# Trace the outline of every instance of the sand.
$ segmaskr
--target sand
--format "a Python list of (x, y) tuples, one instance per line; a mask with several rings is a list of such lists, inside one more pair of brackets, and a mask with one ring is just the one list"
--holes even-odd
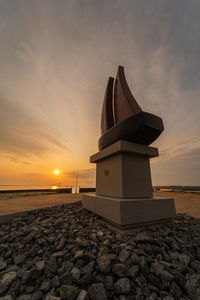
[[(28, 196), (19, 198), (15, 198), (3, 200), (2, 198), (0, 201), (0, 214), (6, 214), (19, 211), (28, 210), (44, 207), (57, 205), (65, 203), (69, 203), (78, 201), (82, 200), (82, 194), (55, 194), (53, 195), (48, 195)], [(186, 213), (194, 217), (200, 217), (200, 194), (186, 193), (162, 192), (154, 192), (154, 196), (160, 197), (175, 198), (175, 204), (177, 213)]]
[(191, 193), (167, 192), (156, 192), (153, 194), (157, 197), (165, 197), (174, 198), (175, 202), (175, 205), (177, 213), (185, 213), (191, 216), (200, 218), (200, 193)]
[(26, 210), (30, 210), (44, 207), (53, 206), (59, 205), (65, 203), (69, 203), (79, 201), (83, 198), (81, 194), (49, 194), (47, 195), (42, 195), (28, 196), (13, 198), (3, 200), (2, 198), (0, 201), (0, 216), (1, 214), (5, 214)]

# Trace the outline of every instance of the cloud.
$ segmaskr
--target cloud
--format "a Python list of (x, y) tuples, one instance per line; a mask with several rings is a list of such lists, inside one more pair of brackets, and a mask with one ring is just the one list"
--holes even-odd
[(77, 175), (78, 177), (78, 183), (79, 185), (90, 186), (94, 186), (95, 184), (95, 172), (96, 168), (91, 168), (89, 169), (84, 169), (76, 170), (69, 172), (65, 172), (65, 175), (69, 178), (67, 179), (72, 181), (70, 182), (75, 182), (77, 179)]
[(5, 155), (4, 157), (10, 161), (10, 162), (17, 163), (24, 165), (31, 165), (31, 163), (27, 161), (23, 161), (19, 160), (15, 157), (13, 156)]
[[(54, 129), (51, 128), (51, 125), (44, 122), (39, 118), (35, 115), (31, 115), (30, 111), (25, 111), (21, 106), (4, 99), (1, 96), (0, 101), (0, 133), (1, 147), (0, 151), (3, 153), (7, 153), (28, 157), (26, 156), (34, 155), (39, 156), (44, 154), (50, 150), (55, 151), (55, 149), (62, 150), (67, 150), (67, 148), (64, 141), (59, 140), (59, 136)], [(12, 160), (16, 160), (13, 155)]]
[[(43, 157), (53, 154), (65, 165), (66, 150), (70, 161), (75, 164), (77, 159), (82, 158), (95, 149), (100, 133), (100, 116), (105, 88), (108, 76), (114, 76), (118, 65), (124, 65), (127, 79), (131, 89), (142, 108), (163, 118), (165, 131), (154, 145), (159, 147), (160, 157), (153, 164), (153, 176), (159, 180), (168, 181), (176, 179), (169, 167), (177, 168), (176, 177), (185, 182), (188, 177), (185, 166), (184, 176), (178, 164), (183, 158), (190, 174), (189, 180), (197, 182), (196, 171), (192, 172), (189, 162), (195, 156), (192, 151), (200, 147), (199, 137), (199, 115), (200, 37), (199, 32), (200, 20), (199, 16), (200, 2), (192, 0), (173, 1), (157, 0), (96, 1), (90, 0), (48, 1), (2, 0), (0, 4), (0, 63), (2, 71), (0, 77), (0, 152), (15, 159), (32, 163), (31, 156)], [(92, 180), (92, 175), (88, 173), (86, 176)], [(86, 163), (82, 162), (81, 170)]]

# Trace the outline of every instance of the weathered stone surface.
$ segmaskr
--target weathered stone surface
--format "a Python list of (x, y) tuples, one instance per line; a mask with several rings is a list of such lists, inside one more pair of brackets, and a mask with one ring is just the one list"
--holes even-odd
[(109, 273), (111, 270), (111, 260), (109, 259), (100, 259), (99, 262), (98, 266), (99, 266), (100, 271), (103, 273)]
[(15, 272), (11, 272), (4, 274), (3, 279), (1, 281), (0, 286), (3, 287), (7, 287), (15, 280), (17, 273)]
[(79, 288), (75, 286), (69, 285), (62, 285), (60, 288), (60, 298), (64, 300), (71, 300), (76, 299), (77, 295), (78, 297), (79, 292)]
[(61, 239), (57, 245), (55, 249), (58, 251), (59, 250), (63, 249), (63, 247), (64, 247), (66, 243), (66, 239), (64, 237), (62, 238)]
[(119, 261), (123, 263), (126, 262), (130, 255), (128, 251), (123, 249), (119, 254)]
[(8, 296), (0, 297), (1, 300), (13, 300), (13, 297), (10, 295), (6, 295)]
[(131, 290), (131, 287), (130, 282), (128, 278), (120, 278), (115, 284), (115, 290), (117, 294), (129, 294)]
[(49, 291), (50, 291), (51, 288), (50, 281), (45, 281), (41, 284), (40, 289), (41, 291), (45, 293)]
[(112, 273), (117, 276), (120, 277), (124, 277), (125, 275), (126, 268), (124, 264), (114, 264), (112, 268)]
[(185, 288), (188, 294), (192, 299), (196, 300), (200, 298), (200, 275), (198, 274), (194, 274), (190, 275), (188, 280), (187, 281), (185, 285)]
[[(17, 299), (28, 300), (38, 300), (42, 299), (51, 300), (61, 299), (60, 287), (65, 286), (62, 290), (64, 299), (90, 300), (95, 299), (131, 300), (134, 296), (136, 300), (145, 299), (149, 300), (160, 299), (170, 300), (175, 299), (185, 300), (193, 299), (198, 300), (200, 285), (199, 261), (200, 257), (199, 244), (199, 236), (200, 220), (182, 215), (177, 217), (174, 223), (141, 231), (132, 235), (118, 234), (99, 222), (98, 217), (82, 209), (80, 202), (55, 208), (42, 209), (29, 218), (25, 217), (6, 225), (6, 230), (3, 224), (0, 228), (0, 250), (6, 255), (5, 249), (12, 249), (11, 254), (7, 259), (1, 253), (0, 262), (6, 262), (6, 266), (0, 272), (0, 299), (5, 300), (13, 300)], [(66, 240), (63, 256), (52, 256), (55, 251), (55, 240), (59, 241), (63, 236)], [(30, 235), (30, 228), (34, 231), (36, 227), (40, 228), (38, 237), (34, 236), (27, 246), (23, 242), (25, 237)], [(60, 228), (52, 226), (56, 220), (56, 216), (67, 219)], [(14, 259), (21, 255), (26, 255), (23, 263), (16, 265)], [(100, 270), (99, 265), (106, 261), (111, 268)], [(31, 273), (33, 269), (39, 269), (38, 278), (32, 278)], [(74, 256), (77, 251), (84, 251), (76, 260)], [(103, 235), (97, 236), (98, 232), (102, 231)], [(109, 243), (103, 243), (109, 239)]]
[(86, 300), (87, 296), (87, 294), (86, 290), (81, 290), (77, 298), (77, 300)]
[(71, 270), (72, 281), (73, 280), (75, 282), (79, 282), (80, 277), (81, 273), (79, 269), (75, 267)]
[(88, 293), (91, 300), (107, 300), (107, 296), (106, 291), (103, 284), (101, 283), (96, 283), (92, 284), (89, 288)]
[(60, 297), (56, 297), (51, 295), (49, 295), (44, 299), (47, 300), (60, 300)]
[(45, 262), (46, 261), (42, 260), (35, 263), (37, 269), (39, 269), (41, 271), (45, 269)]
[(84, 254), (84, 251), (83, 250), (80, 250), (76, 251), (74, 255), (74, 259), (82, 258)]
[(26, 257), (25, 255), (19, 255), (14, 257), (14, 261), (16, 265), (20, 265), (25, 261)]

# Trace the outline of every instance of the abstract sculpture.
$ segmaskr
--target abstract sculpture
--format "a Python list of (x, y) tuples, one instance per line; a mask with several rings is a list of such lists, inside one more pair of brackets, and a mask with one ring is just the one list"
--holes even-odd
[(152, 114), (142, 111), (142, 110), (132, 95), (125, 78), (124, 69), (121, 65), (120, 67), (119, 65), (117, 75), (115, 80), (114, 91), (114, 97), (113, 94), (113, 87), (114, 79), (111, 77), (109, 78), (104, 99), (101, 120), (101, 133), (102, 135), (99, 141), (99, 151), (119, 140), (124, 140), (138, 144), (149, 145), (161, 134), (164, 129), (162, 119)]
[(164, 129), (163, 123), (161, 118), (157, 116), (143, 111), (131, 93), (125, 78), (123, 67), (119, 65), (116, 79), (110, 77), (108, 81), (103, 104), (101, 120), (101, 136), (98, 143), (99, 148), (99, 152), (90, 157), (90, 163), (97, 163), (96, 174), (96, 194), (83, 195), (83, 207), (101, 216), (109, 222), (122, 229), (129, 228), (154, 223), (163, 222), (175, 217), (176, 213), (173, 199), (153, 198), (153, 191), (152, 186), (149, 159), (158, 156), (158, 149), (148, 146), (157, 139)]

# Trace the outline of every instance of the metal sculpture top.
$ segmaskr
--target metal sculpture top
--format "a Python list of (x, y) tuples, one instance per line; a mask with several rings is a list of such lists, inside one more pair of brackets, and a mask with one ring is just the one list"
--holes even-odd
[(102, 136), (99, 140), (99, 151), (119, 140), (124, 140), (136, 143), (145, 145), (149, 145), (158, 138), (164, 129), (163, 123), (161, 118), (155, 115), (142, 111), (136, 100), (133, 96), (127, 84), (124, 72), (124, 68), (121, 66), (119, 66), (116, 78), (114, 84), (114, 78), (110, 77), (108, 81), (103, 104), (101, 119), (101, 132)]

